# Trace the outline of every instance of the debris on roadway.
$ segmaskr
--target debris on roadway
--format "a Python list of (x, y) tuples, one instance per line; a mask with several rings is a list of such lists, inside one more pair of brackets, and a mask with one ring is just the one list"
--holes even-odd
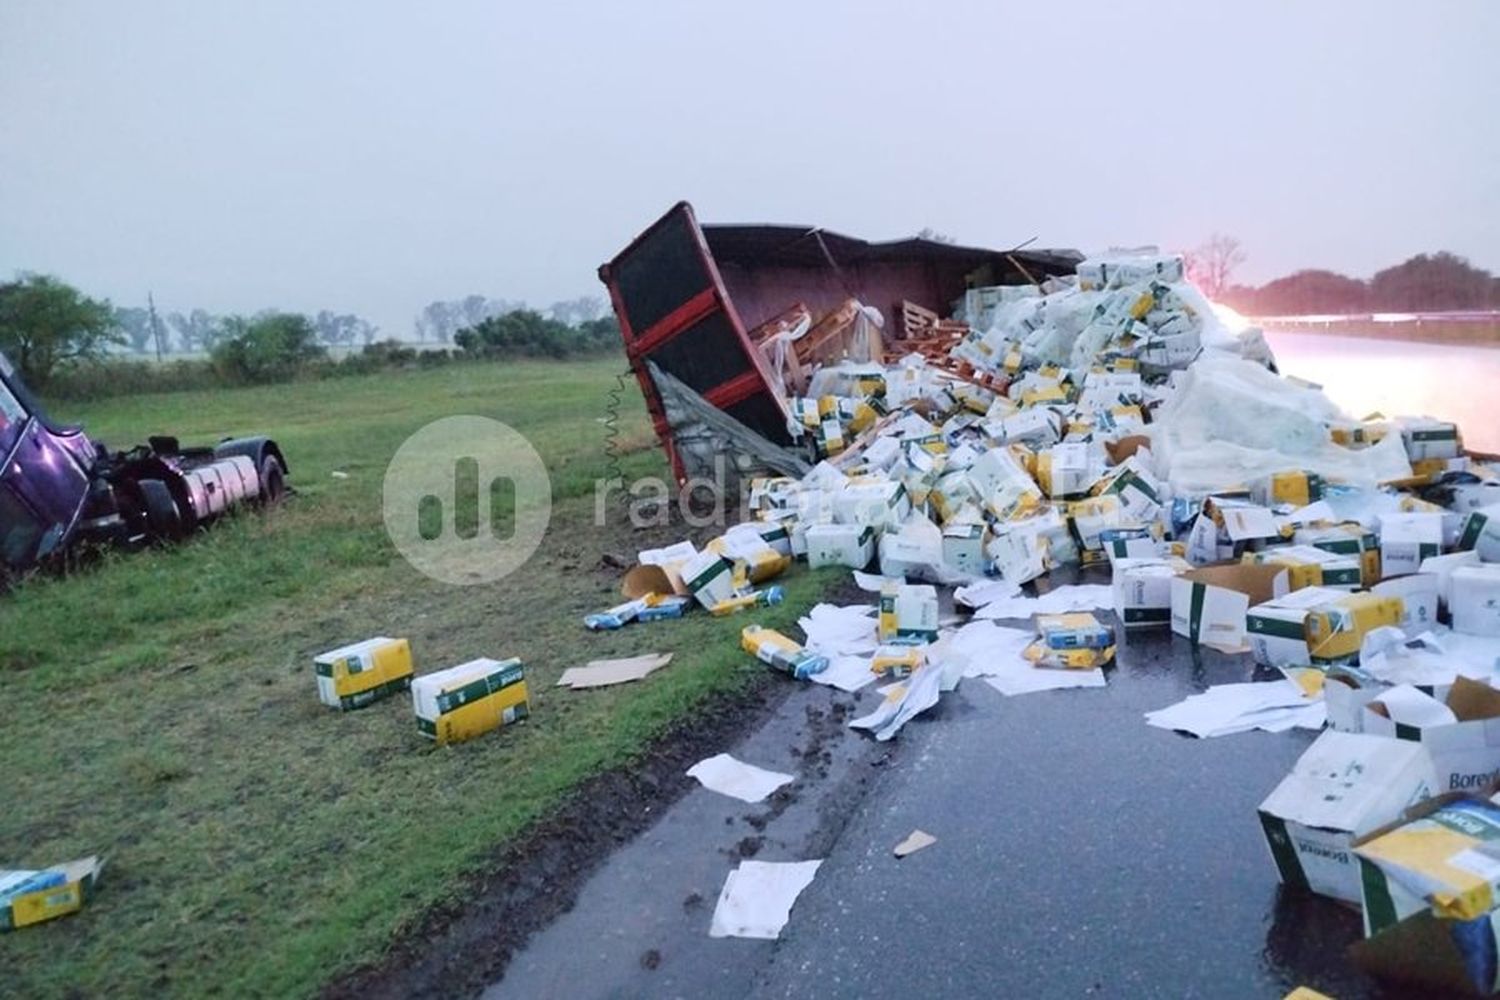
[(937, 838), (919, 829), (916, 829), (892, 849), (896, 858), (903, 858), (932, 845), (937, 842)]
[(761, 768), (741, 761), (725, 752), (697, 763), (685, 773), (710, 790), (752, 804), (762, 802), (777, 789), (796, 780), (793, 775)]
[[(1260, 807), (1261, 822), (1283, 883), (1359, 906), (1361, 882), (1353, 845), (1441, 792), (1495, 795), (1500, 761), (1500, 476), (1465, 449), (1456, 424), (1423, 416), (1347, 416), (1312, 383), (1279, 375), (1265, 337), (1187, 282), (1181, 257), (1147, 251), (1081, 257), (1066, 251), (999, 252), (912, 240), (880, 245), (801, 227), (702, 226), (682, 202), (601, 269), (656, 431), (679, 481), (710, 478), (740, 490), (749, 518), (704, 547), (641, 557), (635, 582), (648, 573), (658, 595), (691, 595), (700, 606), (754, 610), (749, 596), (796, 561), (847, 569), (879, 605), (819, 605), (800, 620), (806, 643), (750, 624), (742, 632), (744, 649), (782, 671), (856, 691), (880, 674), (880, 703), (849, 725), (886, 741), (967, 677), (1009, 695), (1107, 684), (1116, 644), (1149, 629), (1244, 659), (1245, 683), (1220, 684), (1145, 717), (1150, 726), (1208, 737), (1328, 727)], [(1480, 992), (1496, 992), (1495, 936), (1477, 953), (1466, 938), (1487, 908), (1453, 909), (1450, 890), (1405, 870), (1389, 875), (1411, 905), (1366, 926), (1385, 975), (1425, 976), (1380, 947), (1420, 909), (1455, 945)]]
[(727, 876), (715, 908), (709, 932), (711, 937), (739, 937), (775, 940), (789, 919), (791, 910), (798, 896), (813, 880), (822, 860), (794, 862), (768, 862), (744, 860)]

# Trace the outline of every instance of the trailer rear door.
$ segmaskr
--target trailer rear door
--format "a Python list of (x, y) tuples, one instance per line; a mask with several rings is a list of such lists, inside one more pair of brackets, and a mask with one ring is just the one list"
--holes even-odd
[(677, 479), (684, 479), (683, 461), (673, 448), (661, 400), (645, 365), (648, 360), (677, 378), (718, 408), (774, 443), (789, 444), (785, 404), (771, 387), (775, 383), (762, 354), (752, 346), (730, 299), (690, 205), (681, 201), (600, 270), (622, 327), (627, 355), (645, 396), (657, 434), (670, 455)]

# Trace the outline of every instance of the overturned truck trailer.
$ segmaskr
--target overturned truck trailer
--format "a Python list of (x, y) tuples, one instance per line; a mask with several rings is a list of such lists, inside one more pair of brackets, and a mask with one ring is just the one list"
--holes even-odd
[(647, 402), (654, 428), (678, 479), (724, 477), (727, 485), (760, 474), (802, 475), (809, 467), (807, 456), (794, 447), (787, 426), (789, 411), (785, 385), (798, 385), (806, 360), (831, 360), (841, 352), (858, 360), (890, 360), (902, 355), (901, 323), (936, 323), (968, 288), (1035, 282), (1072, 272), (1082, 256), (1069, 250), (992, 251), (917, 238), (875, 243), (803, 225), (700, 225), (690, 204), (680, 201), (599, 270), (620, 323), (627, 356)]

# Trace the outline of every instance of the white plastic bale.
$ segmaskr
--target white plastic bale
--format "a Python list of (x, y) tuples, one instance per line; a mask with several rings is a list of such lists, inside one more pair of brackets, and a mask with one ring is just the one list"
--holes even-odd
[(1203, 357), (1183, 373), (1178, 391), (1163, 405), (1150, 429), (1156, 471), (1178, 493), (1201, 495), (1287, 469), (1302, 469), (1362, 486), (1407, 477), (1412, 472), (1399, 441), (1393, 438), (1357, 452), (1332, 443), (1327, 425), (1347, 418), (1321, 391), (1300, 386), (1246, 360), (1218, 355)]

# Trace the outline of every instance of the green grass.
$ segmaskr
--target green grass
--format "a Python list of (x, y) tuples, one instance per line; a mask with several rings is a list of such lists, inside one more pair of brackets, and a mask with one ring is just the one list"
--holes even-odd
[[(617, 362), (475, 364), (300, 385), (112, 400), (63, 412), (109, 444), (124, 445), (165, 430), (191, 443), (249, 431), (273, 434), (288, 454), (299, 496), (281, 510), (234, 519), (175, 549), (112, 556), (69, 578), (33, 580), (0, 601), (0, 665), (7, 719), (0, 731), (0, 865), (36, 867), (94, 853), (108, 858), (99, 894), (82, 914), (0, 936), (6, 986), (21, 995), (307, 995), (354, 965), (370, 961), (431, 906), (461, 897), (469, 875), (585, 777), (627, 762), (668, 725), (713, 694), (747, 685), (763, 670), (738, 649), (738, 632), (750, 619), (785, 628), (830, 581), (828, 574), (791, 573), (786, 604), (751, 616), (713, 619), (703, 614), (596, 635), (581, 628), (582, 614), (618, 602), (616, 574), (599, 568), (600, 553), (628, 554), (678, 537), (670, 529), (633, 533), (622, 514), (602, 529), (593, 525), (593, 482), (604, 473), (601, 419)], [(397, 556), (381, 528), (380, 492), (385, 463), (405, 437), (432, 419), (458, 412), (495, 417), (525, 433), (548, 462), (557, 502), (544, 546), (520, 573), (494, 584), (456, 589), (424, 578)], [(534, 713), (526, 723), (463, 745), (436, 749), (419, 737), (405, 696), (342, 715), (317, 703), (310, 659), (319, 651), (382, 632), (411, 638), (420, 674), (478, 656), (521, 656), (527, 663)], [(595, 657), (673, 650), (674, 664), (644, 682), (589, 693), (552, 688), (560, 670)], [(627, 475), (664, 473), (637, 391), (627, 390), (622, 420)]]

